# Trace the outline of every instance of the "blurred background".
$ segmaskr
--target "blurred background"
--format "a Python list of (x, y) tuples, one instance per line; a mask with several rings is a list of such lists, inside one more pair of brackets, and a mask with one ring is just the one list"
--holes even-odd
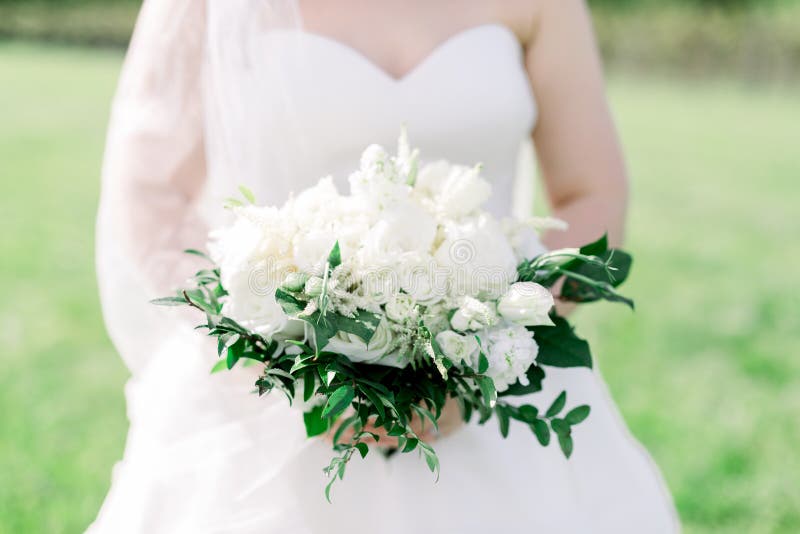
[[(607, 67), (610, 97), (631, 168), (633, 194), (628, 246), (637, 261), (627, 292), (638, 301), (636, 314), (613, 306), (589, 307), (576, 315), (579, 330), (591, 341), (611, 390), (632, 430), (661, 465), (688, 533), (800, 532), (800, 205), (800, 0), (596, 0), (590, 2)], [(0, 0), (0, 210), (4, 227), (0, 235), (0, 274), (4, 295), (0, 300), (0, 532), (81, 532), (94, 517), (109, 486), (112, 464), (121, 458), (127, 426), (123, 393), (127, 372), (105, 334), (96, 293), (93, 260), (93, 230), (104, 134), (111, 96), (139, 4), (136, 0)]]

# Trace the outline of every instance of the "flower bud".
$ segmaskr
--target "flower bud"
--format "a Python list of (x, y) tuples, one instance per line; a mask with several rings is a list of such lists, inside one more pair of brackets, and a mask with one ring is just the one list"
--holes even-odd
[(314, 298), (320, 296), (322, 293), (324, 282), (322, 278), (318, 277), (310, 277), (306, 282), (304, 287), (304, 291), (309, 297)]
[(302, 291), (308, 279), (308, 275), (304, 273), (300, 272), (291, 272), (285, 277), (281, 286), (283, 290), (284, 289), (291, 292), (297, 292)]

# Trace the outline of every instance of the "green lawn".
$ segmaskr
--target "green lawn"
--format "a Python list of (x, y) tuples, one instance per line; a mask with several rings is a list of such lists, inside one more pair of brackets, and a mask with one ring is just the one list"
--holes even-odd
[[(577, 317), (578, 325), (594, 345), (610, 387), (633, 430), (660, 462), (689, 532), (800, 532), (800, 461), (795, 447), (800, 441), (800, 314), (800, 285), (797, 281), (800, 191), (800, 98), (790, 90), (747, 89), (731, 82), (686, 83), (614, 77), (610, 92), (632, 168), (634, 187), (629, 246), (638, 260), (628, 291), (639, 301), (636, 314), (609, 305), (586, 310)], [(8, 282), (0, 306), (2, 370), (0, 385), (0, 532), (78, 532), (93, 518), (109, 485), (111, 465), (121, 457), (126, 428), (123, 387), (127, 374), (104, 333), (97, 301), (93, 269), (93, 227), (103, 137), (109, 101), (121, 60), (119, 53), (40, 47), (5, 43), (0, 46), (0, 161), (2, 232), (0, 236), (0, 275)]]

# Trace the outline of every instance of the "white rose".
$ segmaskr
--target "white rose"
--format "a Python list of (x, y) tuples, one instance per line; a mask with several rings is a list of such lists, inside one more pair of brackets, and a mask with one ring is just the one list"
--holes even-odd
[(418, 302), (425, 305), (431, 305), (441, 301), (447, 294), (447, 281), (446, 272), (441, 271), (431, 255), (408, 253), (397, 259), (394, 268), (397, 274), (397, 279), (401, 289), (410, 295)]
[(445, 238), (435, 253), (436, 260), (447, 272), (452, 281), (452, 296), (470, 295), (494, 299), (499, 298), (517, 278), (517, 261), (513, 250), (496, 220), (490, 214), (482, 214), (477, 217), (461, 223), (447, 223), (444, 228)]
[(388, 357), (394, 342), (393, 334), (384, 318), (379, 324), (369, 343), (365, 343), (359, 336), (345, 332), (340, 332), (330, 340), (323, 350), (344, 355), (353, 362), (374, 363), (380, 363), (386, 365), (399, 366), (397, 361)]
[(452, 361), (457, 364), (462, 364), (471, 367), (475, 367), (479, 350), (479, 345), (474, 335), (462, 335), (449, 330), (436, 334), (436, 341), (446, 356)]
[(492, 378), (498, 392), (505, 391), (512, 384), (518, 380), (524, 385), (529, 384), (526, 373), (535, 360), (538, 353), (538, 347), (531, 333), (521, 326), (510, 323), (503, 323), (478, 333), (483, 351), (487, 358), (489, 365), (486, 375)]
[(288, 318), (274, 297), (277, 283), (270, 283), (269, 276), (256, 280), (257, 276), (249, 269), (245, 269), (232, 274), (229, 273), (228, 284), (225, 288), (229, 293), (224, 298), (222, 310), (223, 315), (228, 316), (244, 327), (252, 330), (266, 337), (270, 337), (283, 329), (288, 324)]
[(479, 330), (493, 325), (498, 322), (498, 318), (494, 309), (488, 304), (480, 301), (471, 297), (464, 297), (461, 305), (453, 315), (450, 321), (453, 328), (459, 331)]
[(411, 296), (401, 293), (393, 296), (385, 305), (385, 315), (391, 320), (399, 323), (403, 323), (417, 315), (416, 314), (417, 306)]
[(539, 284), (531, 282), (519, 282), (512, 285), (508, 291), (498, 302), (498, 311), (504, 318), (517, 324), (525, 326), (554, 325), (548, 313), (554, 305), (553, 296), (548, 289)]

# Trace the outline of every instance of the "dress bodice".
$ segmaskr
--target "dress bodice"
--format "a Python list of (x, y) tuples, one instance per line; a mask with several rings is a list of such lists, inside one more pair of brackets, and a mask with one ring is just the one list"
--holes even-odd
[[(261, 202), (282, 203), (287, 195), (313, 185), (321, 177), (331, 175), (341, 191), (347, 192), (347, 177), (358, 165), (360, 154), (367, 145), (376, 143), (393, 150), (402, 125), (406, 125), (412, 146), (420, 148), (422, 161), (445, 159), (462, 164), (482, 164), (486, 178), (493, 182), (493, 195), (487, 207), (498, 216), (507, 215), (511, 209), (514, 176), (520, 144), (528, 138), (536, 117), (536, 106), (523, 64), (520, 44), (511, 30), (499, 24), (485, 24), (457, 33), (435, 48), (422, 62), (401, 78), (394, 78), (353, 48), (331, 38), (300, 30), (274, 31), (264, 38), (270, 40), (299, 39), (303, 48), (302, 60), (285, 63), (275, 84), (288, 98), (283, 108), (267, 118), (269, 123), (260, 134), (265, 146), (281, 146), (280, 159), (290, 166), (290, 172), (273, 174), (283, 183), (259, 179), (244, 180)], [(231, 196), (237, 184), (222, 176), (211, 188), (217, 203), (220, 196)], [(298, 143), (286, 143), (287, 132), (300, 132)]]

